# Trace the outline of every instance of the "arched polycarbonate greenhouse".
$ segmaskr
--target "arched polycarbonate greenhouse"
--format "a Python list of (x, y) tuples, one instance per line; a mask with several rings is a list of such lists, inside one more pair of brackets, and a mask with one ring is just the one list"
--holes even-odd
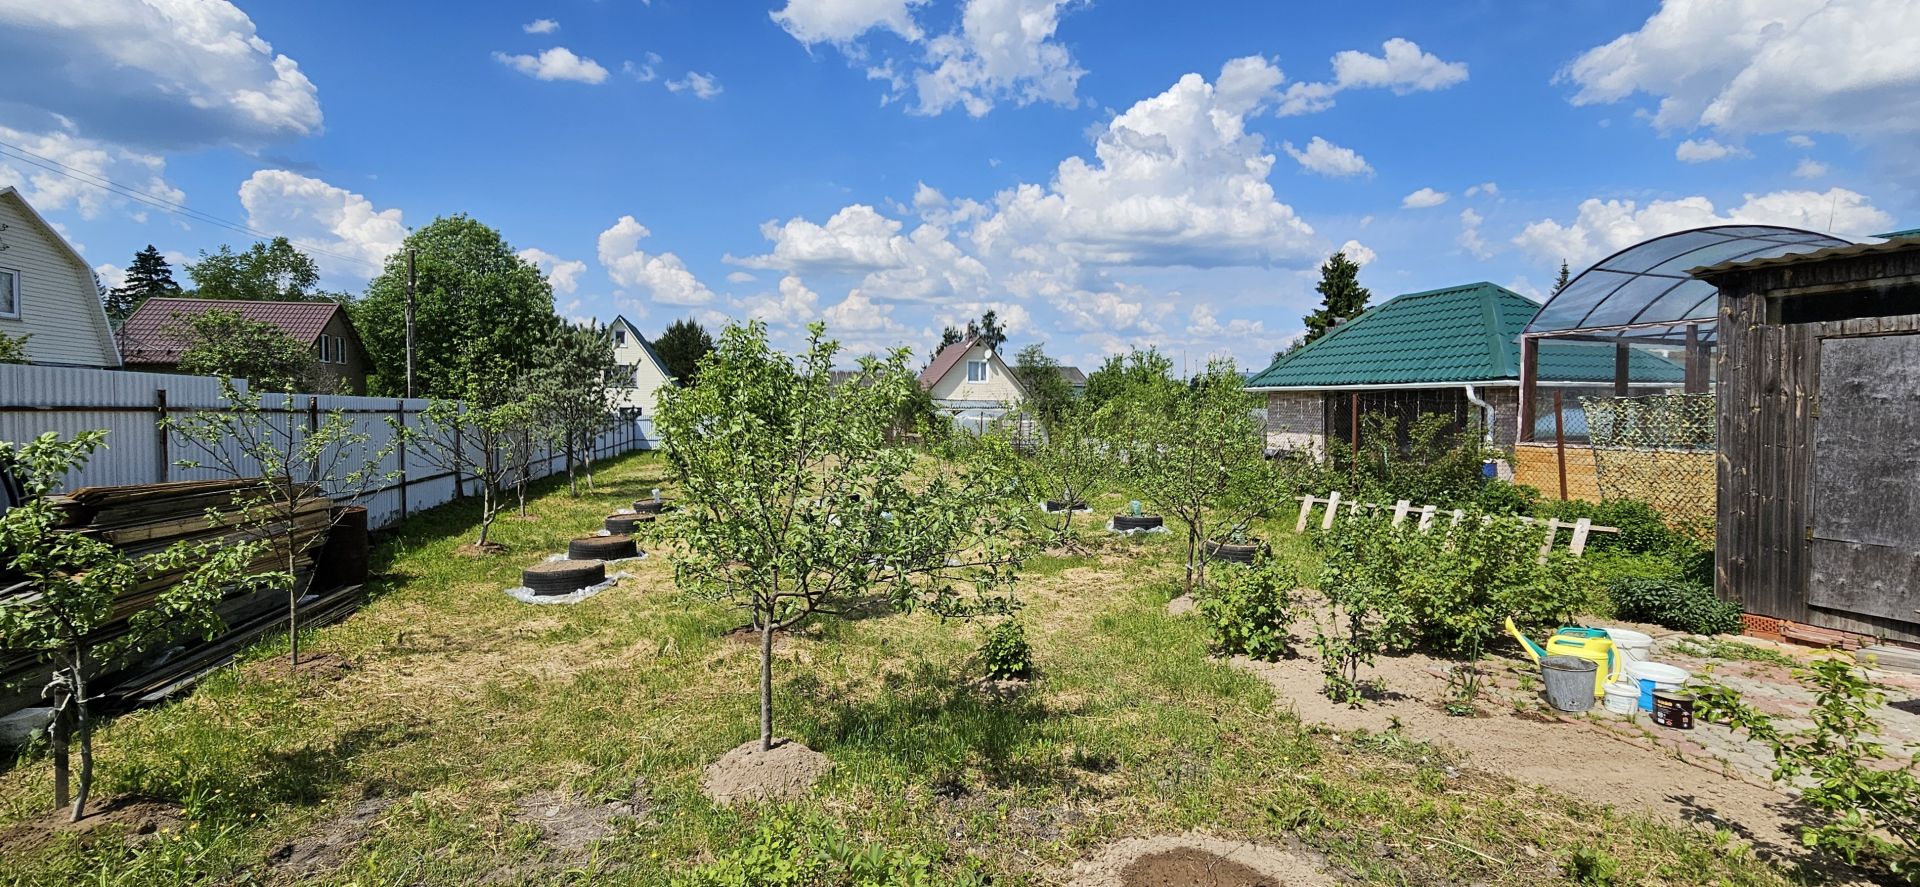
[[(1637, 498), (1679, 517), (1711, 517), (1714, 440), (1713, 384), (1719, 306), (1717, 289), (1688, 271), (1725, 262), (1768, 258), (1848, 245), (1848, 241), (1826, 234), (1779, 226), (1725, 225), (1675, 232), (1628, 247), (1587, 268), (1542, 306), (1521, 334), (1520, 434), (1514, 462), (1518, 478), (1560, 498)], [(1553, 359), (1541, 361), (1543, 348)]]

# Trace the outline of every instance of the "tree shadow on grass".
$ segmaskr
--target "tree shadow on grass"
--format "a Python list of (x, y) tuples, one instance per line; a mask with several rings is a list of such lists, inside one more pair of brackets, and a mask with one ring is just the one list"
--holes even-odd
[(910, 774), (911, 780), (937, 784), (955, 781), (970, 767), (979, 767), (994, 786), (1064, 786), (1080, 779), (1075, 756), (1045, 751), (1055, 745), (1056, 726), (1075, 714), (1050, 707), (1033, 687), (959, 679), (949, 668), (924, 659), (903, 670), (885, 674), (881, 691), (868, 698), (837, 697), (815, 686), (794, 688), (806, 701), (804, 718), (812, 721), (806, 734), (835, 757), (868, 758), (881, 767)]
[(360, 725), (323, 744), (305, 743), (296, 747), (265, 749), (254, 762), (191, 761), (175, 756), (173, 769), (143, 768), (131, 773), (124, 787), (131, 793), (176, 803), (196, 815), (214, 814), (224, 819), (240, 819), (284, 804), (309, 805), (324, 801), (333, 791), (355, 779), (352, 763), (367, 751), (412, 743), (426, 737), (428, 732), (415, 722)]

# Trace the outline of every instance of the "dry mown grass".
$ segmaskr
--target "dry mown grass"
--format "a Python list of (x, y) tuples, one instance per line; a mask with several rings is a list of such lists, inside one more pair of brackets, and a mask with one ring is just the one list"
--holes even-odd
[[(534, 503), (538, 521), (501, 521), (493, 530), (509, 553), (481, 560), (454, 557), (473, 516), (460, 506), (419, 517), (382, 545), (380, 597), (348, 622), (317, 632), (310, 649), (343, 657), (351, 667), (298, 677), (264, 664), (226, 672), (177, 704), (120, 718), (101, 734), (102, 793), (147, 795), (181, 805), (192, 828), (139, 842), (62, 840), (32, 852), (0, 847), (0, 883), (412, 883), (416, 884), (609, 882), (654, 885), (736, 846), (765, 810), (714, 808), (698, 791), (701, 768), (754, 734), (756, 648), (724, 639), (740, 615), (676, 594), (665, 556), (628, 566), (637, 576), (575, 607), (529, 607), (503, 595), (523, 565), (557, 550), (617, 505), (665, 483), (659, 461), (636, 456), (605, 467), (600, 489), (576, 499), (551, 488)], [(992, 693), (974, 682), (971, 657), (984, 628), (920, 615), (883, 615), (818, 625), (784, 643), (777, 668), (779, 730), (833, 757), (836, 768), (803, 808), (862, 840), (929, 854), (947, 874), (990, 874), (995, 884), (1055, 884), (1075, 860), (1117, 837), (1202, 830), (1307, 848), (1356, 881), (1389, 884), (1554, 882), (1577, 847), (1617, 858), (1621, 883), (1780, 884), (1778, 875), (1705, 837), (1595, 811), (1543, 817), (1541, 808), (1566, 809), (1486, 774), (1450, 778), (1433, 750), (1409, 743), (1352, 744), (1302, 729), (1257, 679), (1208, 658), (1201, 626), (1163, 613), (1179, 571), (1176, 537), (1112, 538), (1098, 527), (1120, 496), (1079, 522), (1088, 552), (1037, 558), (1019, 586), (1040, 675), (1024, 693)], [(625, 809), (588, 848), (558, 846), (523, 814), (531, 797)], [(0, 824), (32, 820), (50, 795), (46, 762), (30, 759), (0, 777)], [(338, 832), (354, 836), (335, 869), (294, 872), (274, 864), (276, 849)], [(370, 797), (387, 799), (367, 824), (354, 818)], [(1281, 537), (1282, 556), (1310, 557)]]

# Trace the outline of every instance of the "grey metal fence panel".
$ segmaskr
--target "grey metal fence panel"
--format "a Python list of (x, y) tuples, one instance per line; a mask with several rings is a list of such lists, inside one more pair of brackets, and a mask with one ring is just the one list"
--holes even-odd
[[(210, 456), (177, 435), (161, 435), (159, 417), (227, 407), (218, 379), (192, 376), (44, 366), (0, 365), (0, 441), (26, 441), (50, 431), (65, 437), (93, 429), (107, 429), (106, 448), (67, 480), (68, 488), (137, 484), (222, 477), (223, 472), (210, 468), (181, 468), (180, 460), (208, 462)], [(454, 478), (414, 448), (395, 447), (381, 462), (380, 473), (397, 475), (376, 485), (358, 503), (368, 508), (370, 526), (383, 527), (415, 512), (454, 500), (457, 491), (472, 493), (473, 478)], [(368, 439), (368, 452), (377, 452), (393, 444), (396, 423), (418, 431), (429, 400), (309, 394), (269, 395), (262, 400), (277, 428), (341, 410)], [(650, 418), (630, 423), (610, 416), (610, 425), (595, 443), (598, 457), (657, 446)], [(543, 451), (537, 454), (530, 473), (537, 478), (566, 470), (563, 454)], [(232, 380), (244, 391), (246, 380)]]

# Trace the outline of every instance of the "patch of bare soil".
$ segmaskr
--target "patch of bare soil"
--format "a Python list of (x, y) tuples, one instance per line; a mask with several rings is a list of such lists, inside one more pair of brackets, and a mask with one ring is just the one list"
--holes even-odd
[(250, 662), (242, 668), (243, 675), (250, 680), (277, 680), (291, 673), (302, 678), (331, 678), (347, 673), (354, 668), (353, 663), (340, 655), (329, 652), (303, 653), (298, 663), (290, 668), (286, 657), (276, 657)]
[(706, 769), (702, 784), (704, 792), (716, 802), (723, 805), (739, 801), (796, 799), (805, 796), (813, 785), (832, 768), (832, 761), (822, 754), (792, 740), (777, 740), (772, 750), (762, 751), (757, 739), (732, 749)]
[(1677, 821), (1729, 829), (1768, 854), (1797, 856), (1787, 797), (1767, 787), (1724, 775), (1710, 759), (1693, 764), (1616, 737), (1598, 725), (1544, 713), (1537, 693), (1519, 691), (1510, 667), (1495, 659), (1482, 664), (1482, 671), (1495, 673), (1479, 706), (1485, 717), (1453, 717), (1444, 712), (1449, 662), (1420, 655), (1381, 658), (1364, 676), (1382, 680), (1388, 692), (1359, 710), (1331, 701), (1322, 692), (1323, 678), (1316, 659), (1306, 657), (1270, 663), (1235, 657), (1233, 663), (1263, 678), (1275, 691), (1281, 705), (1293, 709), (1303, 721), (1344, 730), (1386, 731), (1398, 723), (1402, 737), (1430, 742), (1458, 754), (1464, 766), (1543, 787), (1577, 798)]
[(541, 831), (543, 840), (550, 848), (569, 854), (583, 850), (592, 843), (611, 836), (619, 819), (638, 819), (645, 816), (652, 805), (644, 782), (636, 782), (627, 797), (608, 801), (597, 801), (558, 791), (544, 790), (527, 795), (517, 800), (511, 815), (516, 822), (534, 825)]
[(390, 797), (366, 797), (340, 816), (326, 821), (304, 836), (273, 851), (267, 858), (268, 865), (300, 877), (315, 875), (336, 869), (349, 859), (357, 847), (368, 839), (378, 818), (395, 802)]
[(68, 809), (50, 810), (40, 817), (15, 823), (0, 831), (0, 848), (30, 850), (45, 846), (65, 835), (77, 835), (83, 845), (90, 845), (96, 840), (111, 835), (121, 835), (131, 844), (136, 845), (164, 832), (176, 830), (184, 823), (180, 808), (172, 803), (141, 797), (121, 796), (92, 803), (89, 813), (79, 822), (70, 822)]
[(508, 551), (507, 546), (500, 543), (489, 542), (484, 545), (472, 543), (465, 543), (456, 547), (453, 552), (456, 556), (468, 558), (484, 558)]
[(1167, 614), (1173, 616), (1181, 616), (1197, 610), (1197, 602), (1189, 593), (1171, 599), (1166, 606)]
[(1071, 887), (1331, 887), (1339, 882), (1323, 872), (1319, 861), (1308, 855), (1269, 845), (1222, 839), (1198, 833), (1125, 839), (1109, 845), (1074, 866)]

